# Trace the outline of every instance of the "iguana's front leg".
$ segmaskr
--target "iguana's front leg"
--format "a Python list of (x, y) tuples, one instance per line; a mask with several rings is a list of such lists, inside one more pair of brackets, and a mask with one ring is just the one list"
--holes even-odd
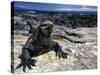
[(51, 43), (52, 48), (55, 52), (57, 57), (61, 58), (61, 56), (64, 60), (65, 58), (66, 60), (68, 53), (63, 52), (60, 46), (57, 42), (53, 41)]
[(19, 67), (23, 66), (23, 72), (27, 71), (26, 70), (26, 67), (29, 67), (27, 68), (31, 70), (33, 65), (34, 67), (35, 65), (36, 60), (32, 59), (31, 58), (30, 54), (27, 48), (23, 48), (22, 53), (19, 58), (21, 59), (21, 63), (18, 65), (17, 65), (16, 69), (21, 68)]

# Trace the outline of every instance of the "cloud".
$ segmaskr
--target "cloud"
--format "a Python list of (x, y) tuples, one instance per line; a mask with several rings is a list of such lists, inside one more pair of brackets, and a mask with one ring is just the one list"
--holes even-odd
[(21, 6), (17, 6), (15, 7), (25, 8), (27, 7), (23, 6), (19, 5)]
[(95, 8), (90, 7), (86, 6), (81, 6), (83, 7), (79, 9), (82, 11), (97, 11), (97, 9)]
[(58, 9), (60, 8), (54, 10), (61, 11), (97, 11), (97, 9), (95, 8), (90, 7), (86, 6), (82, 6), (81, 8), (62, 8)]

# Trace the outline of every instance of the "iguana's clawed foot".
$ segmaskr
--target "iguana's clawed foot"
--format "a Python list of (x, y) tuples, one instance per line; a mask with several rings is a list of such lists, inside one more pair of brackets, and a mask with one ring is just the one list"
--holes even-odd
[(58, 50), (56, 53), (56, 56), (59, 57), (60, 60), (60, 58), (67, 59), (67, 57), (68, 53), (63, 52), (62, 50)]
[(17, 69), (21, 67), (23, 67), (23, 72), (26, 72), (26, 65), (30, 71), (31, 69), (32, 71), (32, 66), (37, 66), (35, 65), (36, 61), (35, 59), (21, 59), (21, 63), (19, 64), (18, 65), (16, 68)]

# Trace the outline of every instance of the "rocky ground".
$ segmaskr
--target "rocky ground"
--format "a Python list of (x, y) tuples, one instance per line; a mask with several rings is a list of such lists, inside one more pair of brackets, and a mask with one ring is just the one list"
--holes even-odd
[[(62, 32), (60, 36), (63, 36), (61, 35), (65, 34), (65, 36), (60, 38), (57, 38), (53, 37), (52, 39), (58, 42), (62, 48), (63, 50), (67, 50), (65, 49), (68, 48), (73, 52), (69, 52), (68, 50), (68, 58), (64, 60), (65, 59), (60, 59), (57, 57), (55, 57), (55, 53), (52, 51), (43, 55), (36, 57), (37, 61), (36, 65), (38, 66), (34, 67), (33, 66), (33, 70), (28, 70), (27, 68), (27, 73), (42, 72), (50, 72), (61, 71), (78, 70), (79, 70), (96, 69), (97, 67), (97, 29), (96, 27), (92, 28), (86, 27), (87, 28), (83, 27), (79, 27), (81, 28), (71, 29), (67, 29), (67, 32), (80, 34), (81, 36), (79, 37), (70, 35), (67, 33), (66, 34)], [(14, 67), (16, 67), (16, 65), (20, 63), (20, 59), (18, 59), (18, 57), (21, 53), (22, 48), (26, 41), (28, 37), (29, 36), (25, 36), (21, 34), (15, 34), (14, 37)], [(83, 43), (77, 43), (70, 41), (69, 40), (70, 37), (72, 40), (76, 40), (77, 42), (77, 40), (86, 41)], [(23, 73), (22, 68), (21, 66), (21, 68), (16, 70), (16, 73)], [(54, 34), (59, 35), (57, 34), (55, 33), (59, 31), (55, 30), (55, 32), (52, 34), (54, 37)], [(66, 29), (65, 30), (66, 32)], [(13, 50), (12, 51), (13, 53)]]

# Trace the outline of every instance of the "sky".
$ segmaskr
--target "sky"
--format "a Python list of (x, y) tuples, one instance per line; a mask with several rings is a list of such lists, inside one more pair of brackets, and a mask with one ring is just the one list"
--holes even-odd
[(97, 6), (93, 6), (83, 5), (76, 5), (62, 4), (58, 4), (44, 3), (40, 3), (28, 2), (14, 1), (14, 10), (31, 10), (29, 11), (36, 10), (43, 11), (47, 11), (54, 12), (52, 11), (57, 12), (66, 12), (64, 13), (71, 12), (82, 12), (80, 13), (81, 15), (83, 11), (84, 13), (82, 14), (86, 13), (90, 14), (88, 13), (97, 14)]

